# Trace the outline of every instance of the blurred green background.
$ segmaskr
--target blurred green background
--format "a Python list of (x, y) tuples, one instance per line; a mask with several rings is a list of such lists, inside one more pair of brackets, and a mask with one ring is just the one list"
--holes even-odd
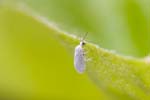
[(149, 30), (150, 18), (150, 1), (148, 0), (43, 0), (23, 0), (23, 2), (26, 2), (28, 6), (29, 6), (42, 15), (55, 22), (62, 28), (67, 31), (74, 33), (76, 33), (80, 36), (81, 33), (89, 32), (91, 41), (102, 46), (102, 47), (115, 50), (120, 53), (126, 55), (132, 55), (138, 57), (142, 57), (147, 55), (150, 51), (150, 45), (149, 47), (150, 39), (150, 34)]
[[(128, 55), (136, 57), (143, 57), (148, 55), (150, 51), (150, 31), (149, 27), (150, 21), (150, 0), (2, 0), (0, 6), (0, 88), (1, 98), (11, 97), (31, 98), (36, 99), (57, 100), (91, 100), (110, 99), (98, 88), (90, 81), (86, 74), (80, 75), (74, 70), (73, 63), (73, 52), (69, 53), (67, 51), (56, 39), (49, 34), (55, 31), (48, 29), (42, 24), (33, 19), (32, 17), (23, 12), (18, 11), (14, 9), (21, 9), (17, 6), (22, 6), (22, 8), (27, 9), (31, 12), (30, 13), (34, 12), (41, 16), (45, 17), (51, 22), (55, 23), (60, 29), (65, 31), (71, 34), (75, 34), (78, 36), (82, 36), (85, 32), (89, 32), (87, 40), (99, 45), (104, 48), (111, 50), (114, 50), (123, 55)], [(8, 5), (12, 5), (9, 9)]]

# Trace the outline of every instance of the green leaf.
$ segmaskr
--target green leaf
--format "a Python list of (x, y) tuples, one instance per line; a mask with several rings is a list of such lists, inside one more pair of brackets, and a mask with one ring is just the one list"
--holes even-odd
[[(44, 99), (48, 100), (55, 99), (61, 100), (64, 99), (75, 100), (92, 99), (99, 100), (99, 98), (103, 98), (103, 94), (93, 84), (88, 78), (85, 74), (80, 76), (74, 69), (73, 64), (73, 57), (74, 47), (78, 44), (79, 40), (74, 38), (55, 28), (55, 26), (39, 16), (21, 7), (16, 6), (12, 5), (4, 5), (6, 4), (0, 6), (0, 56), (0, 88), (1, 98), (8, 98), (10, 99), (15, 98), (19, 98), (28, 100), (33, 98), (37, 98), (42, 100)], [(69, 54), (64, 47), (70, 52)], [(62, 44), (67, 44), (63, 47)], [(72, 56), (69, 55), (72, 54)]]
[[(51, 23), (46, 19), (24, 8), (16, 6), (11, 6), (1, 5), (0, 8), (0, 49), (0, 67), (0, 71), (1, 75), (0, 80), (0, 86), (2, 94), (5, 93), (4, 97), (7, 94), (23, 98), (28, 98), (55, 99), (73, 99), (77, 100), (84, 99), (92, 99), (96, 100), (103, 99), (136, 100), (149, 100), (150, 98), (149, 94), (150, 90), (150, 63), (149, 58), (145, 59), (138, 59), (130, 57), (123, 56), (101, 48), (91, 43), (87, 42), (84, 49), (86, 53), (85, 58), (90, 60), (86, 62), (86, 70), (85, 74), (81, 75), (74, 71), (73, 64), (73, 58), (74, 48), (80, 43), (79, 39), (64, 32), (58, 29), (55, 25)], [(88, 79), (89, 77), (92, 81), (92, 82)], [(98, 85), (99, 89), (96, 88)]]
[(92, 58), (92, 61), (88, 62), (87, 63), (87, 72), (89, 77), (93, 80), (96, 85), (103, 89), (104, 92), (110, 95), (114, 98), (114, 100), (118, 99), (121, 100), (145, 100), (149, 100), (150, 98), (150, 97), (148, 94), (150, 90), (149, 84), (150, 80), (149, 78), (150, 76), (150, 62), (149, 58), (145, 59), (137, 59), (129, 57), (121, 56), (110, 52), (100, 48), (96, 47), (92, 45), (88, 45), (86, 51), (88, 51), (89, 52), (87, 56), (89, 56), (86, 58)]

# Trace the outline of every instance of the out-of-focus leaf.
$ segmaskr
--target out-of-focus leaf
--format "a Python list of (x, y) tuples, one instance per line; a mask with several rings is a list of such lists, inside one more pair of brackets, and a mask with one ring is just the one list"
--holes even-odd
[(67, 31), (67, 32), (80, 34), (82, 33), (89, 32), (89, 39), (105, 48), (110, 49), (116, 50), (118, 52), (125, 55), (132, 55), (138, 57), (142, 57), (147, 56), (150, 52), (150, 45), (149, 47), (150, 39), (150, 32), (149, 28), (150, 22), (150, 4), (149, 0), (95, 0), (43, 0), (17, 0), (17, 1), (21, 2), (45, 17), (57, 23), (62, 29)]
[[(149, 60), (131, 58), (119, 55), (106, 50), (87, 42), (84, 49), (86, 53), (85, 57), (92, 60), (86, 61), (86, 74), (80, 76), (74, 71), (73, 66), (72, 58), (67, 54), (73, 54), (75, 46), (79, 44), (79, 40), (63, 32), (56, 28), (52, 25), (46, 20), (38, 16), (33, 13), (9, 7), (1, 7), (0, 16), (1, 14), (0, 21), (1, 49), (0, 53), (1, 57), (0, 60), (1, 76), (0, 81), (1, 87), (6, 91), (7, 88), (10, 93), (16, 94), (20, 96), (25, 95), (33, 96), (41, 98), (50, 99), (92, 99), (97, 100), (101, 98), (102, 94), (106, 95), (112, 99), (129, 100), (149, 100), (150, 84), (150, 64)], [(86, 75), (98, 86), (101, 91), (96, 89), (92, 83), (87, 79)], [(66, 50), (70, 52), (71, 53), (67, 53)]]
[[(27, 100), (33, 98), (50, 100), (54, 99), (63, 100), (61, 99), (70, 100), (75, 100), (92, 99), (99, 100), (99, 98), (102, 98), (102, 94), (99, 89), (97, 89), (87, 77), (86, 75), (80, 75), (75, 72), (73, 65), (73, 57), (68, 55), (73, 54), (74, 47), (77, 43), (77, 40), (72, 38), (60, 31), (55, 29), (55, 26), (53, 25), (48, 26), (48, 22), (44, 19), (39, 16), (33, 16), (31, 12), (25, 11), (13, 6), (9, 7), (10, 6), (1, 5), (0, 8), (0, 91), (1, 97), (6, 97), (10, 98), (15, 97), (21, 98), (21, 100), (28, 98)], [(67, 53), (66, 49), (60, 44), (66, 43), (62, 41), (68, 41), (66, 47), (71, 48), (70, 53)]]

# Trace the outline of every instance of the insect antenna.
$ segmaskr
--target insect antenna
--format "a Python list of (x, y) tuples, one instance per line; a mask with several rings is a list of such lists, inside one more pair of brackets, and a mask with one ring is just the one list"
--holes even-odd
[(82, 43), (84, 41), (88, 34), (89, 33), (85, 33), (85, 34), (81, 39)]

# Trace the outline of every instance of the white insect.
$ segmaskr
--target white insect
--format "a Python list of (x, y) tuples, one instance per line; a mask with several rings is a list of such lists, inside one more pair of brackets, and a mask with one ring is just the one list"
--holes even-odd
[(77, 72), (81, 74), (85, 71), (85, 60), (84, 56), (85, 52), (84, 53), (83, 47), (85, 44), (84, 40), (87, 35), (86, 33), (85, 36), (81, 39), (80, 44), (75, 47), (74, 60), (74, 65)]

